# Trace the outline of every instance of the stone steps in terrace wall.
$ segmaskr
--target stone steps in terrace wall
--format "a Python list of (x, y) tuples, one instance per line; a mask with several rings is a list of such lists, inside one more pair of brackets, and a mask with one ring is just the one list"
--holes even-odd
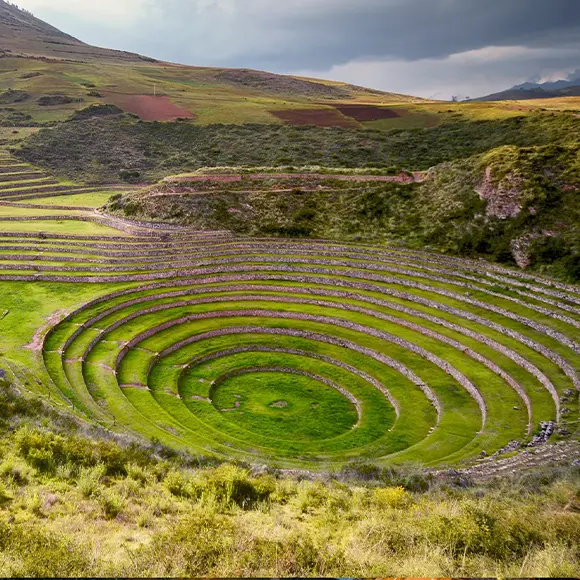
[[(457, 341), (419, 325), (400, 318), (355, 305), (324, 301), (311, 298), (306, 299), (287, 296), (274, 297), (267, 295), (255, 295), (250, 294), (239, 297), (223, 296), (206, 299), (193, 299), (174, 302), (169, 305), (148, 308), (141, 311), (141, 314), (149, 314), (169, 308), (177, 308), (207, 303), (215, 303), (237, 301), (270, 301), (282, 304), (287, 303), (313, 305), (323, 308), (332, 308), (349, 312), (356, 312), (408, 328), (423, 335), (448, 345), (485, 366), (497, 375), (515, 391), (528, 411), (528, 436), (531, 432), (532, 409), (529, 398), (519, 383), (512, 378), (493, 362)], [(111, 313), (121, 311), (126, 307), (160, 298), (154, 294), (141, 300), (137, 299), (109, 309), (84, 323), (84, 327), (92, 326)], [(301, 289), (275, 286), (271, 287), (260, 286), (256, 287), (228, 287), (216, 289), (220, 292), (244, 291), (249, 292), (263, 290), (273, 292), (300, 293)], [(318, 295), (340, 298), (346, 297), (344, 293), (319, 290)], [(197, 292), (190, 292), (184, 291), (182, 295), (189, 294), (215, 292), (215, 289), (200, 288)], [(511, 354), (511, 350), (500, 347), (500, 352)], [(356, 295), (352, 294), (347, 297), (352, 300), (357, 299)], [(387, 302), (381, 302), (380, 306), (389, 306)], [(316, 294), (314, 290), (308, 289), (311, 293)], [(556, 404), (559, 409), (559, 402), (556, 398)], [(478, 336), (479, 340), (483, 342), (482, 337)], [(527, 370), (534, 365), (528, 365)], [(363, 296), (360, 300), (365, 301)], [(174, 292), (173, 297), (177, 297)]]
[(16, 181), (28, 181), (35, 180), (46, 179), (41, 172), (30, 172), (18, 172), (14, 173), (0, 172), (0, 189), (3, 183), (7, 182)]

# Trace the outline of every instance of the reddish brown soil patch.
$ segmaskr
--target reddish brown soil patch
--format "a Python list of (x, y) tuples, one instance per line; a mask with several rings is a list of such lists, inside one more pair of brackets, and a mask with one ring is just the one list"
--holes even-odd
[(392, 109), (370, 105), (345, 104), (343, 105), (334, 105), (334, 107), (344, 115), (352, 118), (358, 122), (363, 122), (374, 121), (382, 119), (388, 119), (399, 118), (401, 115), (396, 111)]
[(106, 97), (106, 101), (119, 107), (125, 112), (136, 114), (144, 121), (173, 121), (179, 118), (195, 118), (194, 114), (187, 110), (174, 105), (167, 96), (134, 95), (108, 93)]
[(354, 119), (344, 116), (340, 111), (331, 109), (297, 109), (293, 110), (271, 111), (269, 112), (290, 125), (312, 125), (322, 127), (331, 127), (358, 128), (360, 127)]

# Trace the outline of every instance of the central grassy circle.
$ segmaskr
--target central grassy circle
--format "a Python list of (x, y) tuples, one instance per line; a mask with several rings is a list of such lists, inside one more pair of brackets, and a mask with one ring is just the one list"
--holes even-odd
[(212, 390), (212, 404), (222, 414), (223, 418), (246, 430), (262, 435), (279, 439), (300, 441), (330, 439), (352, 430), (358, 420), (357, 410), (353, 403), (335, 389), (311, 377), (282, 372), (249, 372), (245, 374), (226, 378)]

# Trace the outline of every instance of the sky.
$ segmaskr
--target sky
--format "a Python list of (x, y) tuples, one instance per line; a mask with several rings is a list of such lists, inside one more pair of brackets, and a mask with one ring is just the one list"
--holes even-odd
[(542, 82), (566, 78), (580, 68), (580, 0), (16, 0), (17, 4), (64, 31), (90, 44), (131, 51), (160, 59), (191, 65), (250, 68), (343, 81), (382, 90), (440, 99), (475, 97), (499, 91), (529, 80)]

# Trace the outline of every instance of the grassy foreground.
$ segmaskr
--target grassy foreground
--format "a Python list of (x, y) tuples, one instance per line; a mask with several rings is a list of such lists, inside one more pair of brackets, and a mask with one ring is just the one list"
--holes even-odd
[(352, 466), (337, 477), (312, 480), (304, 474), (283, 474), (247, 468), (241, 465), (195, 463), (158, 445), (145, 448), (129, 440), (112, 436), (49, 408), (38, 399), (24, 398), (4, 381), (0, 393), (0, 568), (1, 576), (316, 576), (384, 576), (388, 575), (471, 576), (576, 576), (580, 571), (580, 468), (572, 468), (536, 473), (481, 485), (462, 477), (437, 476), (409, 468), (379, 470), (368, 465)]

